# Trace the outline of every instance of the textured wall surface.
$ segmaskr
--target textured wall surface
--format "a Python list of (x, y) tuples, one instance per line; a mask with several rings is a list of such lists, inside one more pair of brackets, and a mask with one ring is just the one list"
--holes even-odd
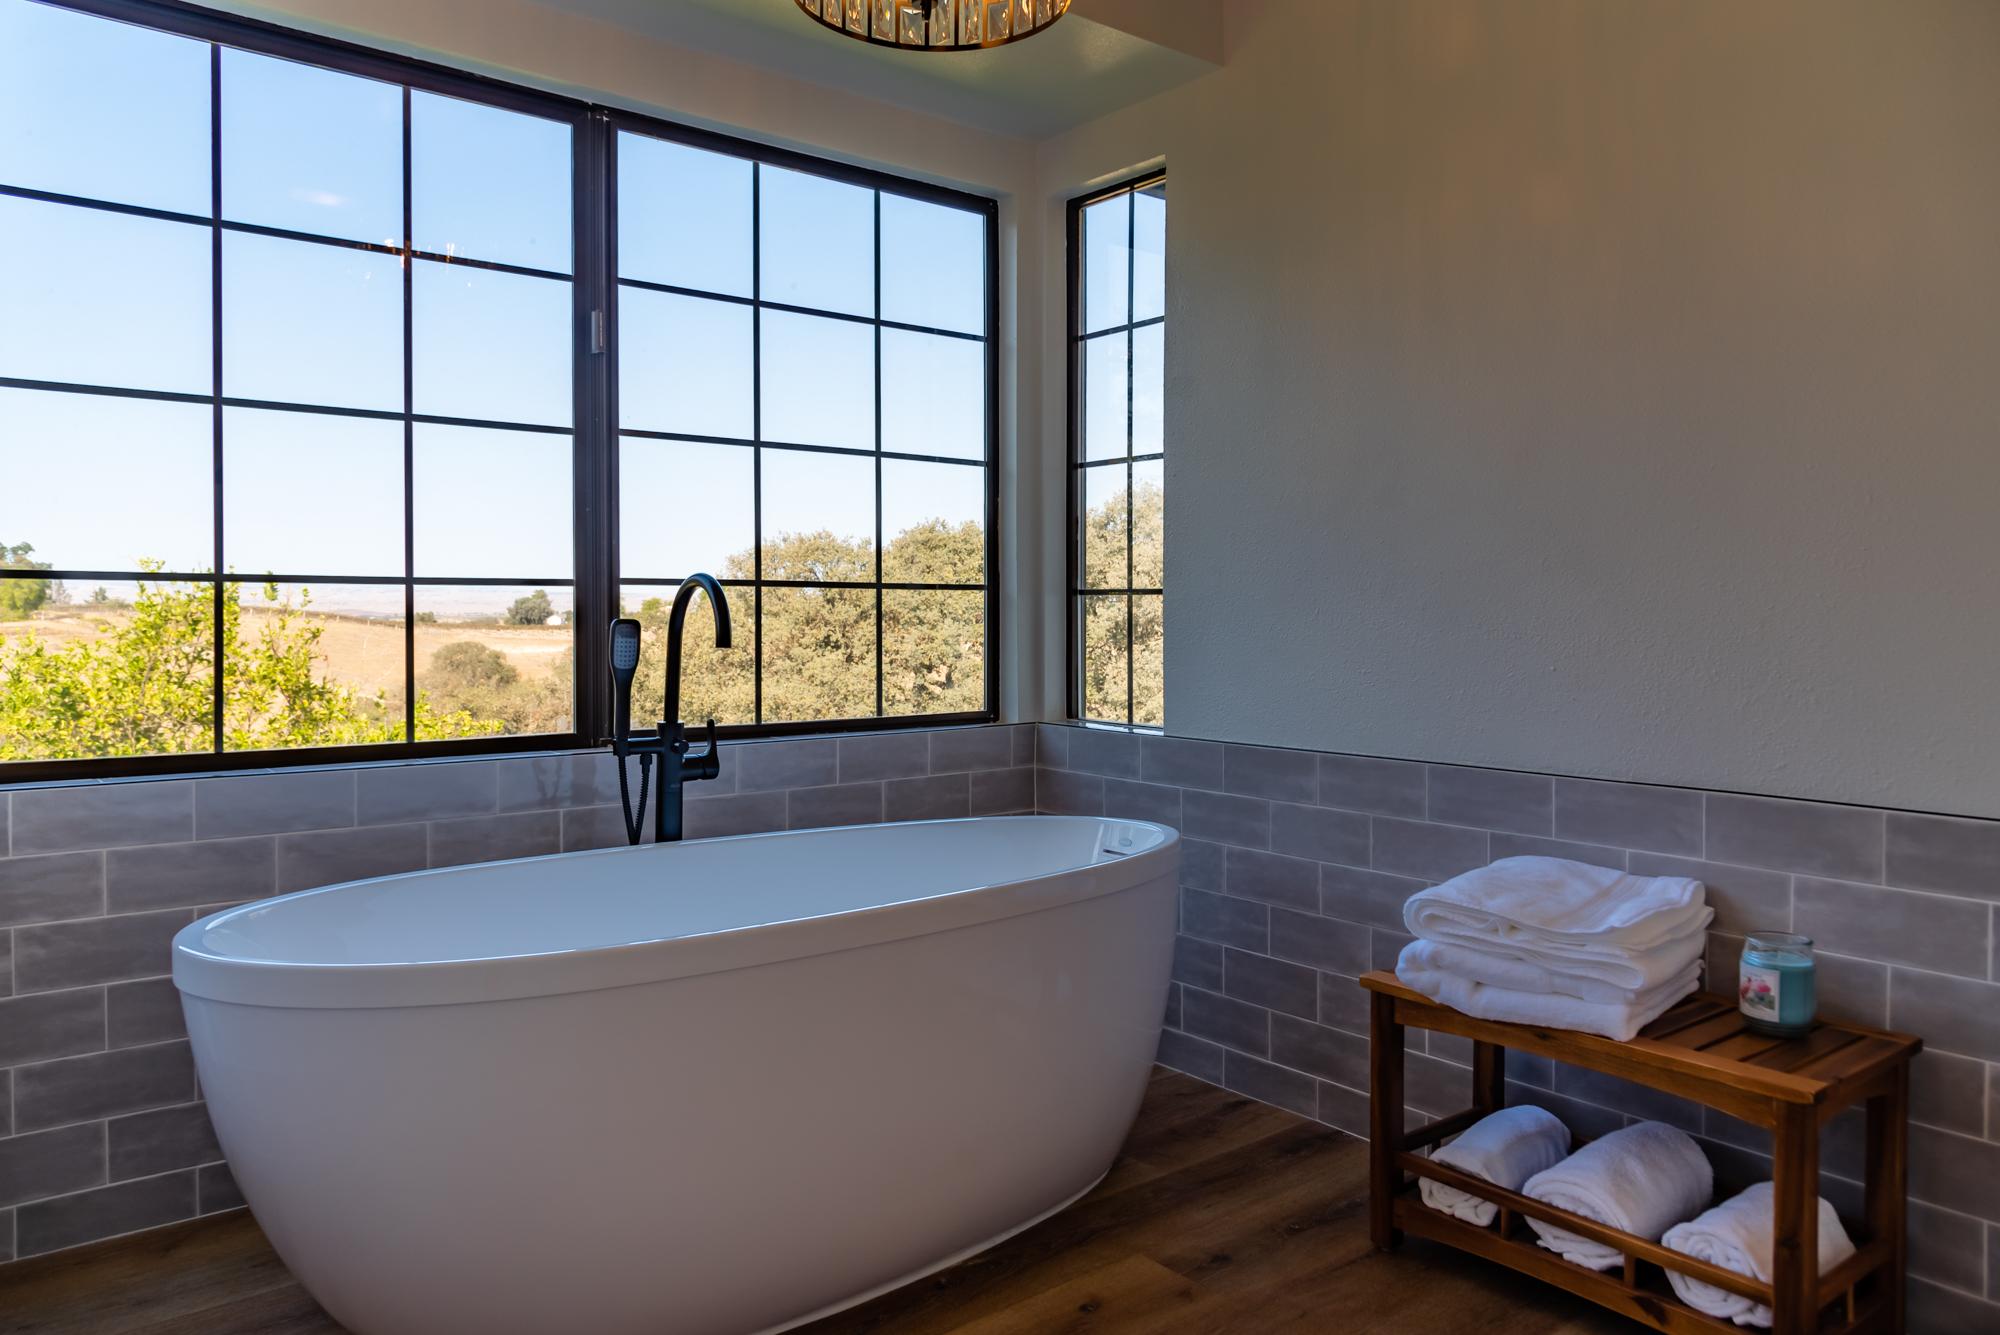
[[(1405, 942), (1400, 906), (1412, 892), (1502, 855), (1548, 852), (1640, 873), (1696, 876), (1717, 910), (1709, 951), (1710, 973), (1732, 987), (1744, 932), (1793, 929), (1817, 939), (1822, 1007), (1826, 1014), (1921, 1035), (1927, 1046), (1914, 1065), (1910, 1219), (1913, 1329), (1926, 1333), (2000, 1331), (2000, 847), (2000, 823), (1874, 809), (1043, 725), (1038, 746), (1038, 800), (1041, 811), (1157, 819), (1184, 832), (1182, 922), (1161, 1061), (1185, 1072), (1365, 1137), (1367, 1133), (1368, 1009), (1356, 975), (1392, 965)], [(1549, 1107), (1582, 1133), (1597, 1135), (1635, 1118), (1662, 1118), (1701, 1137), (1723, 1180), (1745, 1183), (1770, 1177), (1767, 1138), (1745, 1123), (1619, 1080), (1530, 1057), (1510, 1058), (1510, 1096)], [(1470, 1102), (1469, 1044), (1412, 1032), (1406, 1082), (1411, 1107), (1433, 1116), (1455, 1112)], [(1859, 1211), (1860, 1119), (1850, 1114), (1833, 1122), (1823, 1149), (1824, 1193), (1852, 1219)]]
[[(1179, 735), (2000, 816), (2000, 713), (1989, 706), (2000, 619), (1987, 615), (2000, 548), (1990, 500), (1999, 493), (2000, 179), (2000, 6), (1980, 0), (1679, 0), (1661, 5), (1572, 0), (1248, 0), (1228, 6), (1228, 61), (1218, 72), (1043, 144), (1040, 170), (1053, 217), (1062, 193), (1163, 157), (1170, 179), (1166, 401), (1168, 727)], [(1061, 231), (1051, 230), (1044, 262), (1043, 436), (1059, 450), (1064, 414)]]
[[(607, 753), (0, 790), (0, 1120), (0, 1260), (35, 1255), (241, 1205), (200, 1099), (178, 998), (169, 978), (171, 936), (200, 915), (230, 904), (361, 877), (623, 844), (616, 775)], [(1020, 725), (725, 745), (722, 779), (689, 787), (685, 823), (689, 838), (891, 820), (1033, 810), (1032, 726)]]

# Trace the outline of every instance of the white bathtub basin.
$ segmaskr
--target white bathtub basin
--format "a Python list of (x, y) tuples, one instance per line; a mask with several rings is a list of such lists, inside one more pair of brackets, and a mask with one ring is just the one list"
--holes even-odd
[(262, 901), (205, 918), (179, 933), (173, 957), (204, 1093), (233, 1174), (275, 1247), (321, 1304), (359, 1335), (578, 1332), (608, 1335), (732, 1335), (787, 1328), (952, 1262), (1067, 1204), (1105, 1172), (1140, 1102), (1162, 1018), (1174, 927), (1177, 835), (1155, 824), (1070, 817), (1009, 817), (798, 832), (557, 856), (380, 878)]

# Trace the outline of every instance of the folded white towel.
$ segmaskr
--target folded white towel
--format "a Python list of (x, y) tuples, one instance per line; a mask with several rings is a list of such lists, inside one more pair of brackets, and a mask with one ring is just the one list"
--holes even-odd
[(1700, 934), (1712, 916), (1701, 882), (1679, 877), (1648, 878), (1570, 860), (1544, 857), (1504, 858), (1411, 896), (1404, 905), (1404, 921), (1412, 935), (1432, 941), (1494, 950), (1636, 990), (1660, 981), (1635, 963), (1635, 958)]
[[(1431, 1152), (1431, 1159), (1510, 1190), (1518, 1190), (1529, 1178), (1560, 1161), (1569, 1152), (1570, 1136), (1566, 1125), (1543, 1108), (1526, 1105), (1499, 1110), (1478, 1121), (1451, 1142)], [(1490, 1224), (1499, 1211), (1495, 1204), (1457, 1188), (1425, 1178), (1418, 1179), (1424, 1204), (1482, 1227)]]
[[(1664, 1246), (1769, 1284), (1772, 1277), (1774, 1184), (1766, 1182), (1751, 1187), (1693, 1219), (1668, 1229), (1661, 1240)], [(1704, 1314), (1731, 1320), (1740, 1325), (1770, 1328), (1773, 1319), (1770, 1307), (1669, 1270), (1667, 1276), (1678, 1296)], [(1819, 1272), (1822, 1276), (1854, 1254), (1854, 1246), (1832, 1206), (1823, 1197), (1817, 1201)]]
[[(1522, 1194), (1625, 1232), (1656, 1242), (1672, 1225), (1691, 1218), (1710, 1202), (1713, 1172), (1701, 1150), (1687, 1134), (1661, 1123), (1643, 1121), (1609, 1134), (1527, 1181)], [(1581, 1238), (1550, 1223), (1529, 1219), (1541, 1245), (1578, 1264), (1597, 1270), (1610, 1270), (1622, 1264), (1622, 1254), (1611, 1247)]]
[(1423, 967), (1422, 942), (1413, 942), (1400, 953), (1396, 971), (1399, 980), (1432, 1000), (1476, 1018), (1593, 1033), (1619, 1041), (1627, 1041), (1699, 985), (1700, 964), (1690, 964), (1680, 977), (1624, 1002), (1593, 1002), (1557, 993), (1519, 991), (1476, 982), (1456, 974)]
[(1590, 1002), (1620, 1004), (1632, 1001), (1637, 993), (1682, 981), (1701, 960), (1706, 946), (1705, 933), (1695, 932), (1681, 940), (1633, 959), (1646, 980), (1636, 985), (1621, 985), (1491, 949), (1422, 941), (1405, 948), (1404, 957), (1413, 968), (1457, 976), (1467, 980), (1519, 992), (1556, 993)]

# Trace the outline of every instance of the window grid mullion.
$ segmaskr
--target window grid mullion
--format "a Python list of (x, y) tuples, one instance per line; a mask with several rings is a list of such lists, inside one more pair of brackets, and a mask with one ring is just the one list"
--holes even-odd
[(763, 550), (763, 494), (761, 314), (761, 162), (753, 161), (751, 176), (752, 343), (752, 375), (753, 627), (753, 721), (760, 727), (764, 722)]
[(223, 268), (221, 123), (222, 115), (221, 46), (209, 43), (210, 116), (211, 298), (212, 525), (213, 555), (211, 577), (212, 638), (211, 665), (212, 751), (219, 754), (226, 749), (225, 720), (226, 637), (225, 632), (225, 457), (223, 387)]
[[(1135, 441), (1134, 381), (1135, 372), (1134, 335), (1129, 329), (1125, 335), (1126, 367), (1126, 491), (1127, 521), (1125, 526), (1126, 586), (1129, 592), (1125, 595), (1127, 676), (1126, 681), (1126, 721), (1129, 727), (1135, 720), (1135, 676), (1136, 654), (1134, 643), (1136, 624), (1135, 601), (1129, 590), (1134, 583), (1134, 527), (1136, 522), (1135, 475), (1132, 457)], [(1128, 231), (1126, 261), (1127, 273), (1127, 321), (1131, 321), (1135, 308), (1136, 196), (1136, 192), (1127, 196)]]
[(402, 464), (404, 544), (404, 609), (405, 743), (415, 743), (417, 708), (415, 633), (416, 626), (414, 548), (414, 421), (413, 281), (412, 118), (412, 94), (408, 85), (403, 85), (401, 98), (402, 292), (403, 459)]
[(873, 295), (875, 322), (873, 327), (874, 481), (874, 646), (875, 716), (884, 716), (884, 564), (882, 428), (882, 327), (881, 323), (882, 221), (881, 193), (879, 189), (873, 192)]

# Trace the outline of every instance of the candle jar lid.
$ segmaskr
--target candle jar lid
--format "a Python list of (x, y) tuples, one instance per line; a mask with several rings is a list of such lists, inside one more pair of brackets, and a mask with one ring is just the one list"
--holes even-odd
[(1745, 952), (1750, 954), (1811, 960), (1813, 952), (1813, 940), (1808, 936), (1787, 932), (1752, 932), (1746, 937)]

